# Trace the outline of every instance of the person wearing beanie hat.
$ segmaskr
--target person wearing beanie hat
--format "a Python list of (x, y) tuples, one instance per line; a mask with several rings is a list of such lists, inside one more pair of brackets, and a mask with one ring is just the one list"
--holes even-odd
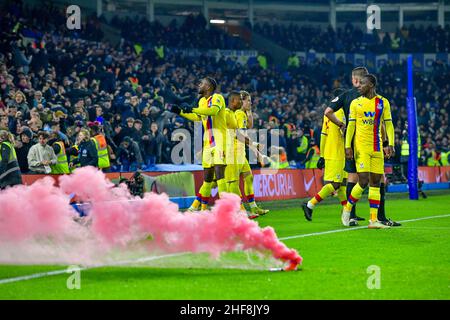
[(20, 136), (20, 141), (17, 143), (16, 150), (17, 157), (20, 169), (22, 173), (28, 173), (29, 171), (28, 161), (27, 156), (33, 144), (33, 133), (30, 128), (26, 127), (23, 127)]
[(32, 139), (34, 134), (33, 133), (30, 128), (26, 127), (23, 127), (22, 131), (21, 135), (22, 134), (26, 135), (31, 142)]

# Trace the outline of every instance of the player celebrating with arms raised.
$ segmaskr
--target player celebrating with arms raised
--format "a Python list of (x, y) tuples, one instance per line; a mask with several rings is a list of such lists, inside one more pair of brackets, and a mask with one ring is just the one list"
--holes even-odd
[[(346, 134), (345, 145), (346, 159), (355, 159), (356, 168), (358, 173), (358, 182), (354, 187), (347, 200), (347, 203), (343, 210), (343, 216), (345, 220), (349, 220), (351, 210), (354, 204), (360, 199), (365, 188), (370, 182), (369, 191), (370, 217), (369, 228), (373, 229), (386, 228), (390, 226), (381, 223), (377, 217), (378, 210), (380, 203), (380, 182), (384, 172), (384, 163), (383, 150), (387, 159), (393, 155), (394, 149), (394, 132), (389, 101), (376, 93), (376, 89), (377, 81), (374, 75), (369, 74), (362, 77), (358, 90), (362, 96), (352, 101), (350, 107), (349, 120)], [(388, 140), (388, 146), (383, 149), (382, 136), (382, 125), (384, 121)], [(352, 143), (354, 137), (354, 150), (352, 150)]]
[(215, 92), (217, 85), (216, 81), (210, 77), (205, 77), (200, 82), (198, 88), (198, 92), (201, 97), (198, 103), (198, 107), (194, 107), (187, 104), (172, 107), (172, 111), (192, 121), (202, 121), (204, 129), (203, 142), (202, 167), (204, 168), (204, 181), (193, 203), (189, 209), (191, 211), (197, 211), (201, 203), (202, 209), (206, 209), (211, 192), (214, 176), (216, 179), (219, 195), (227, 190), (224, 174), (226, 165), (225, 160), (226, 138), (227, 123), (226, 118), (226, 108), (223, 96)]

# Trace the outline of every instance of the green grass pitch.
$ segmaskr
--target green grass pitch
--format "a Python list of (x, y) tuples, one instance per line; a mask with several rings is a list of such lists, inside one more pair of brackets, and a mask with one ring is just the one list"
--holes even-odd
[[(66, 285), (69, 274), (63, 273), (8, 283), (4, 280), (57, 270), (64, 270), (67, 266), (22, 266), (0, 265), (0, 299), (208, 299), (236, 299), (240, 300), (257, 299), (450, 299), (450, 193), (446, 191), (429, 192), (429, 198), (416, 201), (409, 201), (406, 194), (396, 195), (387, 194), (387, 216), (399, 221), (412, 220), (403, 223), (402, 227), (385, 230), (369, 230), (365, 228), (349, 230), (340, 224), (340, 209), (336, 199), (328, 199), (315, 209), (312, 222), (306, 221), (300, 207), (301, 200), (266, 203), (265, 207), (271, 209), (271, 213), (258, 219), (260, 226), (273, 226), (281, 239), (290, 247), (297, 249), (304, 259), (301, 270), (294, 272), (270, 272), (265, 269), (252, 267), (254, 260), (245, 253), (226, 254), (217, 262), (202, 254), (190, 254), (163, 258), (150, 263), (88, 269), (80, 272), (80, 289), (69, 290)], [(367, 218), (369, 209), (365, 196), (358, 205), (358, 214)], [(379, 288), (373, 288), (375, 274), (371, 268), (379, 270)]]

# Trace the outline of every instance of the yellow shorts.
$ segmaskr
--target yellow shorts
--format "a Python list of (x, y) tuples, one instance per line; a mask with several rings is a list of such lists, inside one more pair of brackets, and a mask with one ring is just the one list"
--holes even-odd
[(384, 174), (384, 156), (382, 151), (355, 150), (355, 158), (356, 168), (358, 173), (368, 172), (378, 174)]
[(228, 163), (225, 169), (225, 180), (228, 182), (235, 181), (239, 181), (240, 175), (241, 173), (250, 172), (251, 172), (251, 169), (247, 160), (244, 161), (246, 162), (242, 164), (236, 163)]
[(222, 147), (218, 145), (214, 146), (216, 147), (203, 146), (202, 161), (202, 167), (206, 169), (212, 167), (216, 165), (224, 165), (226, 164), (225, 157), (225, 153)]
[(344, 169), (345, 163), (345, 159), (339, 160), (325, 159), (324, 181), (338, 182), (342, 182), (344, 178), (346, 178)]

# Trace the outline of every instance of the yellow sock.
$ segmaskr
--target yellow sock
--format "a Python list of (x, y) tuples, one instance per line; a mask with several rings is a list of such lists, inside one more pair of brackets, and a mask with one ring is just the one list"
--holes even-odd
[(244, 190), (245, 196), (254, 195), (253, 180), (253, 176), (251, 173), (245, 177), (244, 180)]
[(361, 197), (364, 190), (359, 184), (358, 182), (353, 188), (351, 193), (348, 199), (347, 198), (346, 211), (351, 211), (351, 210), (353, 206)]
[(253, 176), (251, 173), (245, 177), (244, 180), (244, 190), (245, 196), (249, 205), (251, 208), (255, 208), (257, 207), (254, 195), (253, 180)]
[(250, 174), (244, 177), (244, 189), (245, 197), (250, 208), (257, 208), (257, 205), (255, 200), (253, 183), (254, 179), (253, 175), (250, 172)]
[(227, 184), (224, 178), (217, 180), (217, 182), (219, 197), (220, 197), (223, 192), (227, 192)]
[(240, 209), (242, 211), (246, 211), (246, 210), (242, 202), (242, 195), (239, 186), (239, 181), (234, 181), (227, 183), (228, 187), (228, 192), (233, 193), (237, 195), (241, 198), (241, 202)]
[(227, 184), (228, 186), (228, 192), (233, 193), (239, 196), (239, 197), (243, 197), (242, 196), (239, 186), (239, 181), (232, 181)]
[(212, 182), (206, 182), (205, 180), (200, 188), (196, 199), (191, 206), (192, 208), (197, 209), (201, 203), (201, 209), (204, 210), (207, 208), (207, 204), (208, 204), (211, 193), (212, 186)]
[(379, 187), (370, 187), (369, 189), (369, 193), (368, 197), (370, 206), (370, 220), (373, 221), (377, 221), (378, 219), (377, 217), (379, 205), (380, 205), (380, 200), (381, 196)]
[(338, 196), (338, 198), (342, 206), (345, 206), (347, 203), (346, 190), (346, 186), (343, 186), (341, 185), (338, 190), (337, 192)]
[(307, 204), (310, 209), (313, 209), (315, 205), (316, 205), (324, 199), (333, 193), (335, 190), (332, 184), (331, 183), (327, 183), (329, 184), (324, 185), (320, 191), (312, 198), (308, 201), (308, 204)]
[[(198, 206), (199, 208), (201, 202), (199, 201), (201, 200), (195, 199), (191, 205), (191, 208), (198, 209)], [(199, 197), (198, 194), (197, 197)]]

